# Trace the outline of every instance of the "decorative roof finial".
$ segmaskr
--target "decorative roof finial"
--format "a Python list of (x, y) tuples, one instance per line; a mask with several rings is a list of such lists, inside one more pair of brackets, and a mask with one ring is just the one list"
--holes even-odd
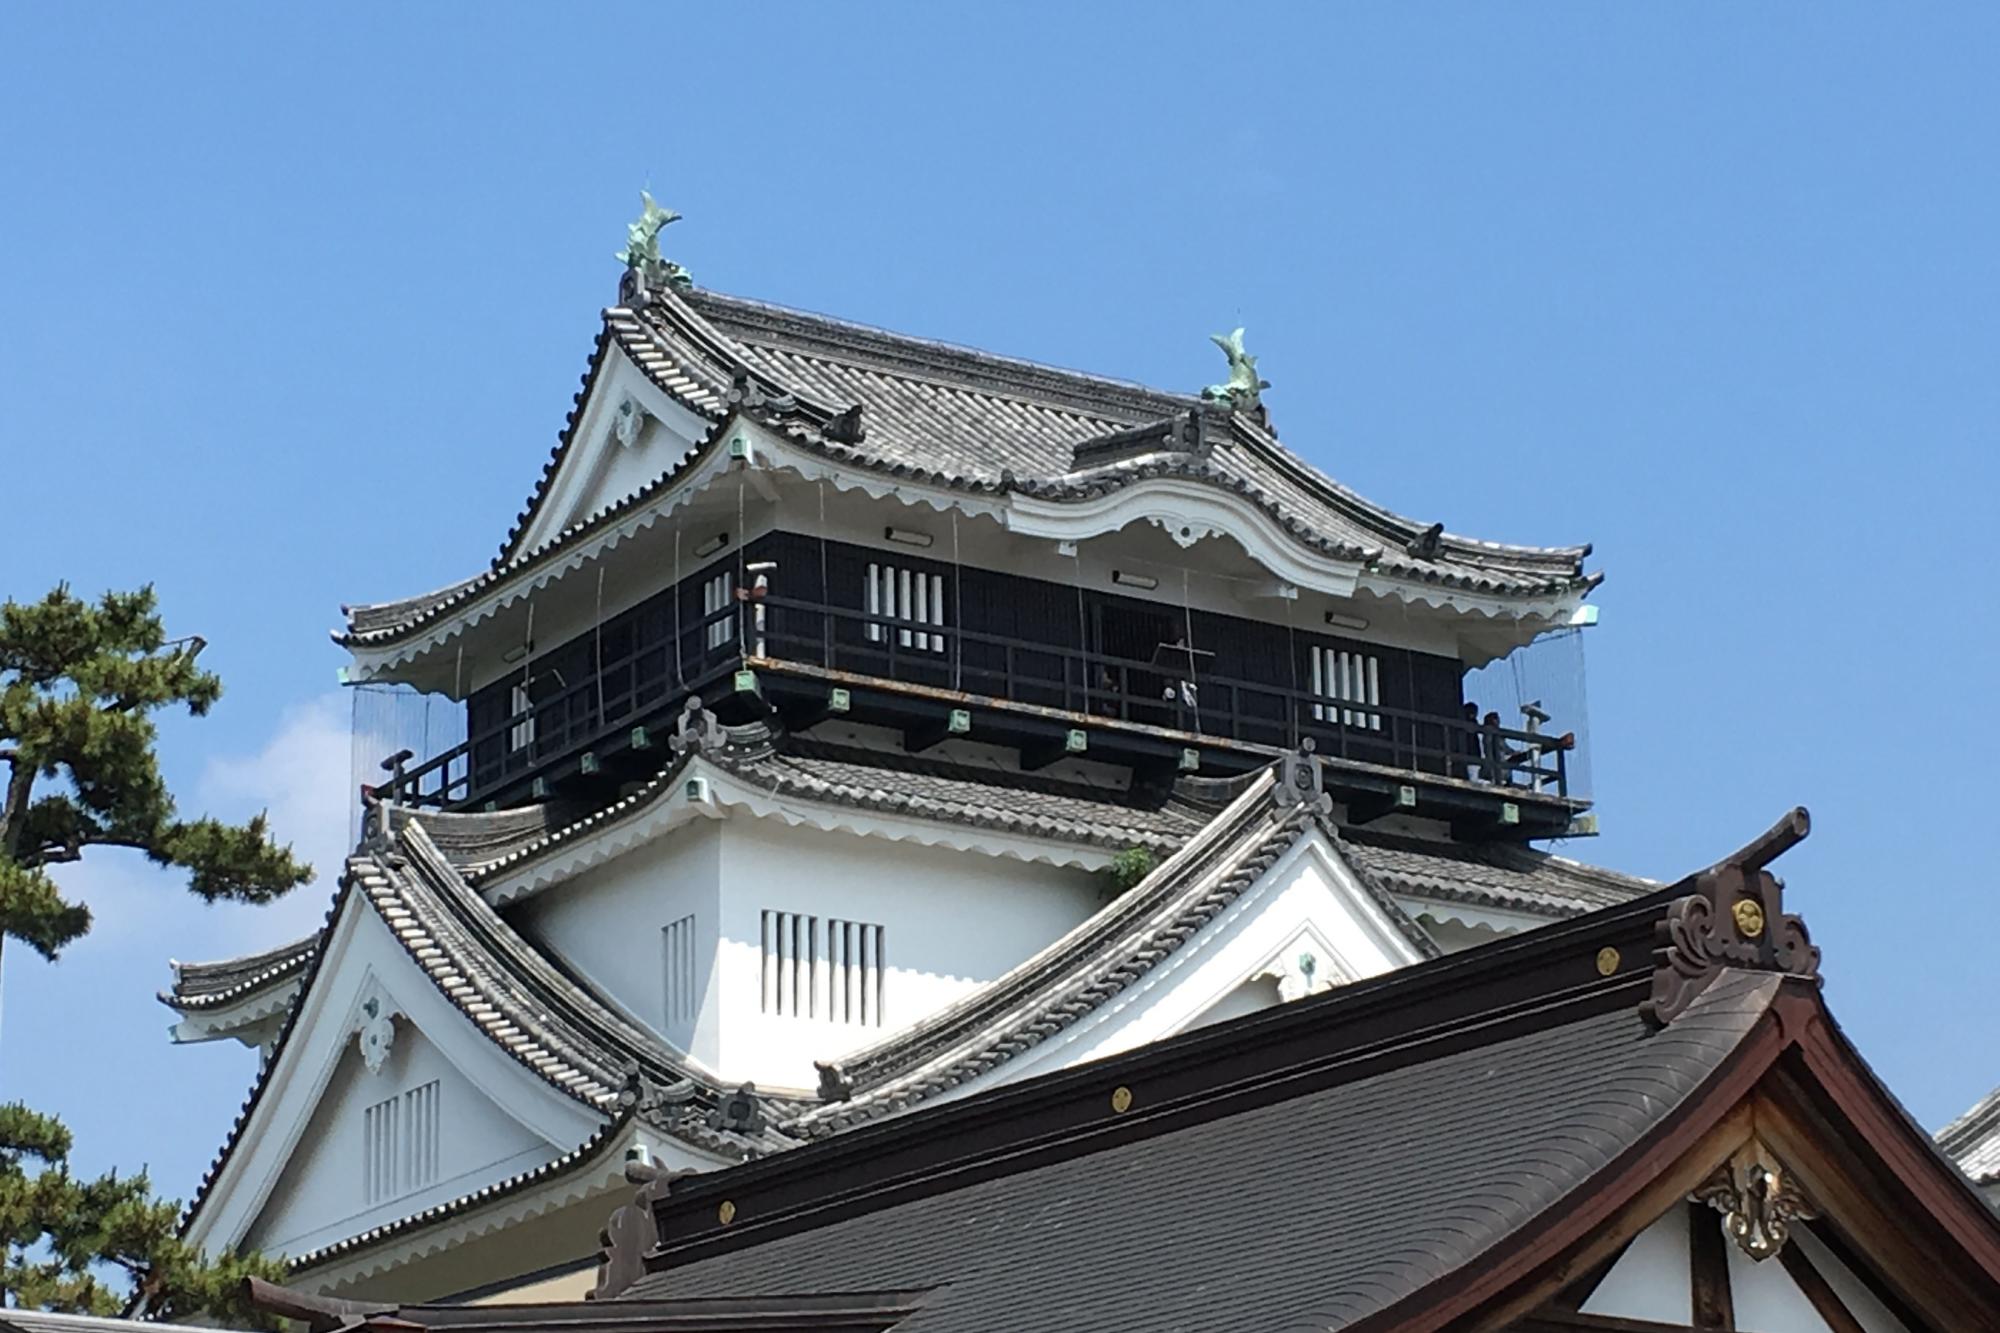
[(1655, 928), (1660, 941), (1651, 992), (1640, 1008), (1652, 1020), (1663, 1027), (1681, 1013), (1721, 971), (1730, 967), (1781, 973), (1817, 982), (1820, 954), (1799, 917), (1783, 910), (1782, 883), (1767, 868), (1775, 858), (1807, 837), (1811, 824), (1805, 808), (1797, 807), (1756, 840), (1718, 864), (1680, 882), (1688, 894), (1676, 900)]
[(1212, 334), (1209, 339), (1225, 354), (1229, 364), (1229, 377), (1226, 383), (1209, 386), (1203, 390), (1202, 397), (1207, 400), (1225, 403), (1235, 410), (1253, 411), (1261, 407), (1261, 389), (1271, 387), (1270, 382), (1259, 377), (1256, 368), (1257, 358), (1246, 351), (1244, 345), (1245, 328), (1239, 327), (1228, 335)]
[(682, 216), (673, 210), (660, 207), (647, 191), (642, 191), (643, 212), (639, 219), (628, 225), (628, 247), (617, 256), (626, 267), (626, 276), (621, 285), (621, 296), (639, 293), (664, 284), (684, 291), (692, 286), (691, 276), (683, 266), (661, 257), (658, 246), (659, 232)]

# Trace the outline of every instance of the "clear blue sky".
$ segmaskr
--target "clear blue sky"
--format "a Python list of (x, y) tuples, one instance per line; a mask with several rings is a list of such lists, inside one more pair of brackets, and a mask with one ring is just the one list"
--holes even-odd
[[(494, 553), (554, 441), (586, 360), (641, 185), (686, 214), (665, 247), (707, 286), (1182, 389), (1217, 377), (1209, 331), (1247, 323), (1287, 442), (1372, 498), (1474, 535), (1529, 542), (1593, 541), (1608, 577), (1588, 651), (1601, 836), (1578, 854), (1664, 877), (1707, 864), (1803, 801), (1817, 829), (1784, 870), (1821, 945), (1834, 1009), (1887, 1082), (1933, 1127), (2000, 1080), (1993, 997), (1994, 607), (2000, 283), (2000, 6), (1420, 5), (1270, 7), (1145, 6), (7, 6), (0, 31), (0, 594), (157, 581), (174, 632), (201, 632), (230, 691), (210, 721), (166, 728), (166, 765), (194, 803), (237, 814), (264, 804), (316, 856), (339, 854), (346, 751), (329, 628), (341, 602), (404, 595), (474, 572)], [(267, 944), (318, 918), (333, 876), (269, 913), (203, 910), (143, 867), (107, 855), (76, 876), (107, 920), (55, 968), (8, 951), (0, 1089), (70, 1117), (85, 1165), (151, 1163), (164, 1188), (185, 1194), (214, 1151), (252, 1073), (245, 1050), (167, 1045), (166, 963)]]

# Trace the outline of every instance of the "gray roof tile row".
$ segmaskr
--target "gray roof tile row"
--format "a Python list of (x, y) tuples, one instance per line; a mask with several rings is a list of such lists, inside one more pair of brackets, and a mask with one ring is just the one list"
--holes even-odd
[(1393, 893), (1411, 897), (1497, 908), (1559, 919), (1621, 903), (1657, 890), (1660, 883), (1589, 865), (1524, 846), (1505, 843), (1455, 843), (1372, 832), (1360, 827), (1344, 832), (1344, 851), (1353, 865)]
[(233, 1004), (254, 994), (286, 985), (303, 973), (323, 935), (319, 931), (263, 951), (223, 960), (187, 963), (172, 961), (174, 980), (170, 989), (160, 992), (158, 998), (170, 1006), (183, 1011), (214, 1009)]
[(1975, 1184), (1984, 1185), (2000, 1183), (2000, 1087), (1996, 1089), (1937, 1134), (1936, 1141), (1944, 1153), (1953, 1159)]

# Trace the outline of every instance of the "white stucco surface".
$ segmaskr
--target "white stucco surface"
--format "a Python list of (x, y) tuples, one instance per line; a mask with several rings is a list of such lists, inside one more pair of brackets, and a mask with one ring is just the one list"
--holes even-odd
[[(354, 1045), (345, 1051), (325, 1092), (265, 1208), (248, 1234), (248, 1243), (267, 1253), (296, 1254), (463, 1194), (490, 1181), (538, 1166), (558, 1155), (557, 1150), (512, 1119), (457, 1071), (430, 1040), (403, 1020), (389, 1054), (378, 1071), (369, 1071)], [(436, 1163), (426, 1183), (371, 1203), (364, 1195), (364, 1114), (367, 1108), (425, 1086), (432, 1088), (439, 1120)]]
[[(1005, 972), (1097, 910), (1098, 881), (1083, 870), (800, 825), (731, 810), (684, 824), (521, 904), (514, 912), (518, 925), (625, 1010), (723, 1081), (811, 1090), (817, 1083), (814, 1060), (834, 1059), (939, 1009)], [(863, 1023), (832, 1002), (841, 975), (824, 939), (830, 921), (882, 927), (881, 1012)], [(764, 912), (806, 917), (818, 932), (816, 950), (803, 968), (799, 1012), (768, 1012)], [(701, 1005), (692, 1023), (669, 1021), (663, 929), (693, 916)]]

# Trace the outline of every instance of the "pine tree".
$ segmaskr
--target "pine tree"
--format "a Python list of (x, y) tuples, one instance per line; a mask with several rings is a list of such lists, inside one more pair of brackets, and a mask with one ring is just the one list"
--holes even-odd
[[(51, 961), (91, 928), (89, 910), (62, 897), (50, 868), (77, 861), (90, 847), (125, 847), (187, 872), (189, 890), (209, 901), (268, 902), (311, 878), (311, 869), (271, 840), (262, 814), (238, 827), (210, 819), (181, 820), (157, 764), (154, 712), (177, 705), (204, 716), (222, 692), (219, 678), (196, 665), (201, 639), (166, 640), (151, 587), (86, 602), (60, 586), (38, 603), (0, 603), (0, 826), (0, 947), (17, 938)], [(0, 1292), (15, 1305), (109, 1314), (136, 1301), (156, 1316), (245, 1318), (238, 1290), (243, 1275), (281, 1277), (281, 1265), (251, 1255), (205, 1258), (178, 1238), (178, 1203), (156, 1199), (145, 1174), (79, 1179), (68, 1170), (71, 1135), (59, 1121), (16, 1104), (0, 1107)]]

